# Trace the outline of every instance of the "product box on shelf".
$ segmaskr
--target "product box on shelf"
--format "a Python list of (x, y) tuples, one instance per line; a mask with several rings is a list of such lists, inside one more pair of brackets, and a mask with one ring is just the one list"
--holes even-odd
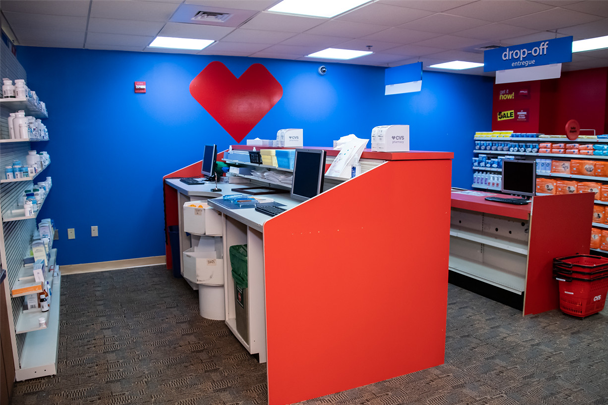
[(385, 126), (377, 126), (372, 131), (372, 143), (371, 150), (375, 152), (391, 152), (410, 151), (409, 139), (410, 137), (409, 125), (387, 125)]
[(578, 186), (578, 182), (574, 181), (572, 181), (558, 180), (556, 184), (557, 185), (557, 189), (556, 194), (560, 195), (563, 194), (573, 194), (577, 192)]
[(594, 205), (592, 222), (594, 223), (598, 223), (605, 224), (605, 207), (601, 205)]
[(550, 194), (554, 195), (556, 193), (557, 183), (555, 179), (540, 178), (536, 178), (536, 192), (540, 194)]
[(578, 185), (578, 193), (590, 192), (595, 193), (595, 199), (598, 200), (600, 199), (600, 191), (601, 185), (600, 183), (592, 182), (580, 182)]
[(597, 161), (599, 162), (595, 162), (594, 175), (598, 177), (608, 177), (608, 161)]
[(595, 167), (596, 161), (579, 160), (570, 160), (570, 173), (572, 174), (589, 176), (593, 176), (595, 171)]
[(553, 160), (551, 166), (551, 173), (564, 174), (570, 174), (570, 161), (565, 161)]
[(276, 139), (279, 147), (303, 147), (303, 129), (282, 129), (277, 132), (277, 137)]
[(602, 230), (594, 227), (592, 229), (591, 235), (590, 248), (593, 249), (600, 249), (601, 243), (601, 234)]

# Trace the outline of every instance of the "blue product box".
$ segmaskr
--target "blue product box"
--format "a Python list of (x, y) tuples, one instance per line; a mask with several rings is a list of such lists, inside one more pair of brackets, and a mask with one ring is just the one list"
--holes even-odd
[(481, 142), (479, 141), (475, 141), (475, 150), (480, 150), (481, 144)]
[(593, 146), (594, 150), (608, 150), (608, 145), (600, 144), (594, 144)]
[(475, 157), (473, 159), (473, 167), (479, 167), (479, 158)]

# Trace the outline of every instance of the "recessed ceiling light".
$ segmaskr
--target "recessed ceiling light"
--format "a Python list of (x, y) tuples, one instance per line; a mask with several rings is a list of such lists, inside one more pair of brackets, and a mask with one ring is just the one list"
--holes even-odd
[(272, 12), (299, 15), (308, 16), (330, 18), (355, 8), (366, 3), (369, 3), (373, 0), (283, 0), (283, 1), (268, 10), (268, 11)]
[(482, 63), (478, 63), (463, 61), (452, 61), (450, 62), (442, 63), (429, 66), (431, 68), (445, 69), (454, 70), (462, 70), (480, 67), (482, 67), (485, 65)]
[(347, 60), (356, 58), (368, 55), (374, 53), (370, 51), (362, 51), (342, 49), (332, 48), (329, 48), (306, 56), (313, 58), (334, 59)]
[(599, 49), (608, 48), (608, 36), (599, 37), (581, 40), (573, 41), (572, 50), (573, 53), (594, 50)]
[(178, 49), (197, 50), (201, 50), (207, 47), (213, 43), (213, 40), (195, 39), (186, 38), (166, 37), (159, 36), (155, 38), (153, 42), (148, 47), (167, 48)]

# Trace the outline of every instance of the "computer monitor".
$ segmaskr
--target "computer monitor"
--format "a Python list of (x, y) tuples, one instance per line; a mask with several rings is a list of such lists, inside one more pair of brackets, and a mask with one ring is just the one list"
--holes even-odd
[(215, 144), (211, 145), (206, 145), (204, 149), (204, 153), (202, 167), (202, 174), (210, 177), (214, 176), (215, 163), (216, 163), (217, 148)]
[(326, 154), (324, 150), (296, 149), (295, 156), (291, 194), (291, 198), (303, 201), (311, 198), (321, 193), (323, 187), (326, 158)]
[(501, 192), (521, 196), (534, 196), (536, 189), (536, 161), (512, 160), (503, 160), (502, 177), (502, 181)]

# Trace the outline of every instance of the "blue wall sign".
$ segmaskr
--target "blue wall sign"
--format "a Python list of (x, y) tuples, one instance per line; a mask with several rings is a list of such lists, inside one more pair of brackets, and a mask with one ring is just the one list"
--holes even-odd
[(484, 72), (522, 68), (546, 65), (572, 61), (572, 48), (573, 36), (541, 41), (489, 50), (484, 52)]

